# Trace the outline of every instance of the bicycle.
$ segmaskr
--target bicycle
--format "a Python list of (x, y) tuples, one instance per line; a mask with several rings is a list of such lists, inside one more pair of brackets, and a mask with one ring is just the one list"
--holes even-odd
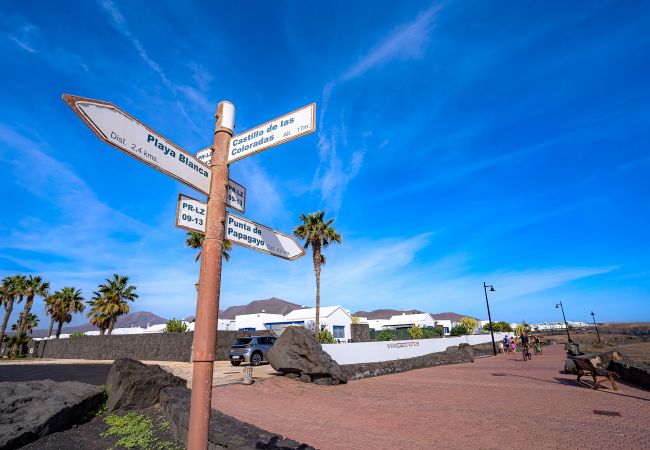
[(532, 354), (530, 352), (529, 346), (530, 345), (526, 344), (524, 346), (523, 344), (522, 354), (524, 361), (533, 359), (532, 358)]

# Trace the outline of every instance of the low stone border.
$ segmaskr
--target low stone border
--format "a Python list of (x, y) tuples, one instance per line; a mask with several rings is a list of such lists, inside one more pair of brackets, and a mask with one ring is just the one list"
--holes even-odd
[[(295, 441), (266, 431), (212, 409), (210, 420), (209, 443), (209, 449), (294, 449), (309, 450), (314, 448), (305, 444), (301, 444)], [(167, 387), (160, 392), (160, 404), (176, 434), (180, 439), (186, 442), (189, 423), (189, 410), (191, 391), (184, 387)]]
[(625, 361), (619, 361), (611, 360), (608, 366), (608, 370), (615, 372), (620, 376), (621, 380), (628, 382), (647, 389), (650, 389), (650, 367), (645, 365), (623, 360)]

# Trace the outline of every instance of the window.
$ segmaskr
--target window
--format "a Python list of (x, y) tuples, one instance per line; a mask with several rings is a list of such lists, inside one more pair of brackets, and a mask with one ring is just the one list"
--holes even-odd
[(333, 338), (338, 339), (344, 339), (345, 337), (345, 327), (343, 326), (333, 326)]

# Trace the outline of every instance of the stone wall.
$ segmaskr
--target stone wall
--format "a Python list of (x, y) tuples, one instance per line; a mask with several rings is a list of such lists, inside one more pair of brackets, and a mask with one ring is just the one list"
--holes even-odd
[(444, 365), (474, 362), (474, 349), (469, 344), (461, 344), (458, 346), (449, 347), (446, 351), (434, 353), (416, 357), (397, 360), (371, 363), (350, 364), (341, 366), (348, 380), (352, 380), (390, 374), (403, 372), (415, 369)]
[(622, 380), (629, 382), (647, 389), (650, 389), (650, 366), (648, 366), (628, 361), (621, 361), (611, 360), (607, 366), (608, 370), (615, 372), (619, 375)]
[[(33, 357), (63, 359), (113, 360), (119, 358), (126, 357), (138, 360), (173, 361), (190, 361), (193, 342), (193, 332), (181, 332), (177, 333), (159, 333), (101, 336), (86, 336), (71, 338), (34, 341), (29, 346), (33, 348)], [(272, 335), (267, 331), (220, 331), (218, 333), (217, 350), (216, 354), (217, 360), (227, 360), (230, 346), (237, 338), (255, 335)]]
[(358, 342), (369, 342), (370, 340), (369, 324), (365, 323), (360, 323), (358, 324), (351, 324), (350, 329), (351, 327), (351, 339), (353, 343)]

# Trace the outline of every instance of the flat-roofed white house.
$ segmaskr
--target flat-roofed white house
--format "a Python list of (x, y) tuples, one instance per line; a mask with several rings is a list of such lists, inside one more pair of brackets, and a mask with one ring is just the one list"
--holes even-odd
[(234, 319), (232, 330), (245, 331), (255, 331), (266, 330), (269, 328), (265, 325), (269, 322), (274, 322), (281, 321), (285, 316), (278, 314), (262, 313), (238, 315)]
[[(350, 326), (352, 322), (352, 318), (350, 312), (339, 306), (320, 307), (320, 324), (321, 330), (327, 330), (331, 332), (334, 338), (343, 342), (347, 342), (351, 337)], [(276, 320), (269, 321), (265, 323), (266, 329), (279, 333), (287, 326), (295, 325), (302, 326), (313, 329), (315, 325), (316, 309), (313, 308), (294, 310)]]
[(436, 319), (436, 325), (442, 328), (444, 336), (449, 336), (451, 333), (451, 329), (458, 324), (458, 322), (450, 319)]
[(414, 324), (423, 327), (433, 327), (436, 325), (436, 321), (432, 315), (428, 313), (412, 314), (401, 313), (403, 314), (393, 316), (389, 319), (378, 319), (366, 320), (370, 328), (376, 330), (387, 330), (392, 329), (411, 328)]

